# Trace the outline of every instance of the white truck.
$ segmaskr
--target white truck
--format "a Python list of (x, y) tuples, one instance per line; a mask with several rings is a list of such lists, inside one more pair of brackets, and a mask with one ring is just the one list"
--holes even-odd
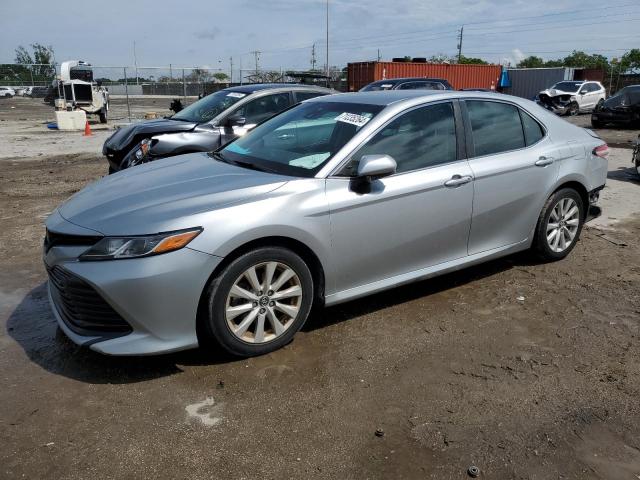
[(68, 110), (82, 110), (89, 114), (98, 115), (101, 123), (106, 123), (108, 118), (109, 102), (109, 94), (107, 89), (94, 81), (91, 65), (83, 61), (75, 60), (63, 62), (61, 65), (60, 77), (58, 81), (58, 92), (56, 105)]

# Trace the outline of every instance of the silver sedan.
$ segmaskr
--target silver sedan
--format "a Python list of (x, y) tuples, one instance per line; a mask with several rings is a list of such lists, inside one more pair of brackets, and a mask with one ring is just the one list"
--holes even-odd
[(208, 345), (242, 356), (265, 354), (286, 344), (304, 324), (314, 303), (332, 305), (530, 248), (546, 261), (563, 259), (575, 246), (590, 207), (604, 186), (607, 172), (607, 145), (593, 133), (570, 124), (525, 99), (472, 92), (391, 91), (334, 95), (309, 100), (263, 123), (249, 133), (215, 152), (192, 154), (159, 161), (104, 178), (82, 190), (57, 209), (48, 219), (43, 258), (50, 278), (50, 301), (61, 328), (73, 341), (109, 355), (152, 354)]

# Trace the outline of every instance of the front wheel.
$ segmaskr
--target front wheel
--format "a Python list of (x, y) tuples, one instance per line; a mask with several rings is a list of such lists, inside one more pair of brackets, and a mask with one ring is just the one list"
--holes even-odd
[(570, 188), (564, 188), (554, 193), (546, 202), (538, 219), (534, 241), (533, 248), (542, 259), (548, 261), (553, 261), (565, 258), (575, 246), (579, 238), (585, 218), (584, 211), (585, 207), (579, 193)]
[(303, 259), (290, 250), (280, 247), (262, 247), (244, 254), (231, 262), (210, 284), (206, 292), (206, 303), (200, 317), (202, 332), (207, 338), (233, 355), (246, 357), (266, 354), (288, 344), (307, 319), (314, 299), (314, 288), (311, 272)]
[(105, 107), (103, 107), (99, 114), (99, 120), (101, 124), (106, 124), (108, 119), (108, 113), (106, 105)]
[(567, 115), (572, 116), (577, 116), (579, 113), (579, 105), (575, 102), (571, 102), (571, 103), (568, 108)]

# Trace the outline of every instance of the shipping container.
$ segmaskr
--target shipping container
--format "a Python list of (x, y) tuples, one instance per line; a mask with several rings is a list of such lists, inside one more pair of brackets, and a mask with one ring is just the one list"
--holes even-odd
[(428, 77), (445, 79), (457, 90), (465, 88), (496, 88), (501, 72), (501, 65), (436, 64), (415, 62), (358, 62), (348, 64), (348, 83), (349, 91), (357, 91), (371, 82), (387, 79), (410, 77)]
[(574, 76), (574, 69), (562, 67), (556, 68), (542, 68), (508, 69), (507, 71), (511, 86), (503, 89), (503, 93), (529, 99), (533, 99), (539, 92), (548, 88), (558, 82), (566, 80), (573, 80)]

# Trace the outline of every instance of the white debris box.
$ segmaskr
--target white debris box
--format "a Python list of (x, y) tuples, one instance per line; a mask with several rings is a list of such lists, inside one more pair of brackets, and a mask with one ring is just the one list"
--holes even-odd
[(55, 113), (58, 130), (63, 131), (73, 131), (84, 130), (87, 119), (86, 118), (86, 112), (82, 110), (75, 110), (73, 111), (55, 111)]

